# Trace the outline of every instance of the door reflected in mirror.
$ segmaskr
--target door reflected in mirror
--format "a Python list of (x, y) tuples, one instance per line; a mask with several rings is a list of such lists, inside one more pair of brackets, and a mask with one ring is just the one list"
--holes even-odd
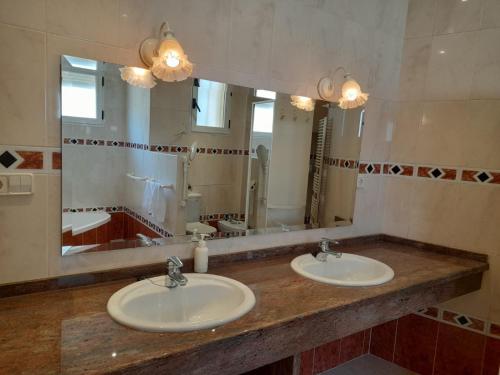
[(195, 78), (173, 83), (160, 82), (152, 90), (129, 85), (120, 78), (119, 65), (69, 56), (61, 56), (61, 88), (63, 151), (63, 204), (62, 255), (79, 253), (145, 247), (191, 241), (203, 233), (218, 238), (352, 224), (361, 139), (364, 125), (364, 109), (342, 110), (333, 103), (316, 101), (314, 111), (304, 111), (292, 105), (289, 94)]

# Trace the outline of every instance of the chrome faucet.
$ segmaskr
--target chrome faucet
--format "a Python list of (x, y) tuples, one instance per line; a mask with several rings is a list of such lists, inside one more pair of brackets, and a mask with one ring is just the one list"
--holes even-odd
[(136, 236), (139, 240), (140, 245), (147, 247), (150, 247), (154, 245), (154, 241), (149, 237), (140, 233), (137, 233)]
[(326, 262), (327, 258), (327, 255), (333, 255), (337, 258), (340, 258), (342, 256), (342, 252), (337, 251), (330, 248), (330, 244), (339, 245), (339, 242), (335, 240), (331, 240), (326, 238), (322, 238), (319, 244), (319, 246), (320, 252), (317, 253), (316, 258), (318, 261), (322, 262)]
[(182, 261), (176, 256), (172, 256), (167, 258), (166, 265), (167, 263), (167, 274), (165, 280), (165, 286), (169, 288), (174, 288), (178, 286), (185, 286), (189, 280), (181, 273), (180, 269), (183, 265)]

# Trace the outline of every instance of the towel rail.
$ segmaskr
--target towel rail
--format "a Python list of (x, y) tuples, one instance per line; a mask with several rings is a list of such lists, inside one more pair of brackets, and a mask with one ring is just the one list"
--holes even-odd
[[(143, 181), (148, 181), (157, 182), (155, 179), (147, 177), (144, 177), (136, 176), (130, 173), (127, 173), (126, 176), (134, 180)], [(160, 184), (160, 187), (166, 189), (173, 189), (175, 188), (173, 184)]]

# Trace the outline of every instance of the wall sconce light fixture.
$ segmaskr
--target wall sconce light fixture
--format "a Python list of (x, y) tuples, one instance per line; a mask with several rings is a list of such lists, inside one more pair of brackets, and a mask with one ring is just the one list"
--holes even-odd
[[(341, 89), (341, 95), (339, 99), (339, 107), (343, 109), (350, 109), (358, 107), (366, 103), (368, 99), (369, 94), (363, 93), (360, 86), (343, 67), (339, 67), (334, 72), (332, 76), (334, 76), (337, 71), (342, 70), (344, 71), (344, 82)], [(322, 99), (327, 100), (333, 99), (335, 92), (335, 86), (333, 77), (328, 76), (320, 79), (317, 86), (319, 95)]]
[(124, 67), (120, 69), (122, 79), (132, 85), (145, 88), (153, 88), (156, 84), (155, 78), (168, 82), (182, 81), (191, 76), (193, 69), (193, 65), (189, 60), (182, 47), (175, 37), (174, 33), (170, 29), (167, 22), (163, 22), (160, 27), (159, 38), (147, 38), (141, 43), (139, 51), (141, 59), (146, 66), (151, 69), (146, 69), (134, 67)]
[(131, 85), (139, 87), (148, 89), (152, 88), (157, 84), (150, 70), (136, 67), (123, 67), (119, 68), (122, 79)]
[(174, 33), (169, 28), (168, 23), (164, 22), (160, 28), (160, 35), (158, 39), (154, 38), (148, 38), (141, 43), (140, 50), (140, 55), (143, 62), (146, 66), (150, 67), (153, 74), (157, 78), (167, 82), (183, 81), (191, 75), (193, 70), (193, 65), (189, 60), (182, 47), (175, 37)]
[(315, 101), (312, 99), (308, 97), (303, 96), (291, 95), (291, 101), (290, 103), (294, 106), (302, 110), (307, 111), (313, 111), (315, 106)]

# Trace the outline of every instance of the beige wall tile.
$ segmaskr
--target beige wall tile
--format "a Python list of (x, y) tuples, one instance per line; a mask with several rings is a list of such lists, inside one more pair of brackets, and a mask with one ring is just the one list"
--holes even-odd
[(440, 245), (448, 245), (450, 240), (455, 234), (455, 218), (454, 211), (458, 201), (458, 197), (459, 185), (452, 182), (436, 181), (423, 180), (415, 180), (414, 187), (410, 201), (409, 220), (409, 238)]
[(461, 0), (436, 0), (435, 16), (434, 21), (434, 35), (453, 33), (476, 30), (480, 28), (481, 14), (481, 10), (482, 0), (469, 0), (465, 1)]
[(189, 0), (183, 0), (182, 2), (174, 1), (169, 9), (168, 19), (176, 33), (191, 61), (202, 66), (206, 66), (227, 69), (228, 65), (227, 61), (228, 53), (231, 9), (231, 0), (213, 0), (209, 1)]
[(462, 145), (462, 152), (465, 166), (474, 168), (493, 169), (500, 170), (500, 100), (474, 100), (467, 102), (470, 109), (470, 119), (468, 124), (465, 129), (464, 141)]
[(34, 175), (34, 194), (29, 196), (9, 197), (3, 197), (0, 201), (0, 283), (11, 282), (48, 277), (47, 231), (47, 222), (46, 218), (47, 208), (47, 175)]
[(381, 233), (383, 221), (381, 216), (383, 211), (382, 206), (383, 201), (382, 199), (383, 177), (379, 175), (370, 175), (368, 176), (364, 176), (364, 187), (356, 190), (356, 198), (354, 208), (354, 216), (353, 218), (354, 228), (351, 229), (359, 230), (363, 233), (368, 234), (372, 234)]
[(119, 0), (119, 29), (120, 39), (119, 44), (123, 47), (138, 50), (140, 44), (146, 37), (155, 37), (158, 35), (160, 26), (162, 22), (168, 21), (171, 28), (175, 30), (176, 36), (183, 45), (184, 32), (179, 32), (178, 25), (184, 20), (178, 20), (175, 10), (175, 4), (176, 0), (148, 0), (146, 7), (144, 0)]
[(271, 48), (271, 39), (275, 6), (273, 2), (269, 0), (260, 0), (254, 1), (236, 0), (232, 2), (230, 32), (228, 62), (229, 66), (234, 70), (246, 73), (264, 76), (267, 70), (269, 63)]
[(39, 146), (46, 144), (45, 129), (45, 34), (0, 24), (0, 47), (3, 52), (0, 55), (0, 124), (0, 139), (2, 144)]
[(397, 114), (397, 103), (389, 101), (384, 101), (376, 99), (372, 99), (367, 102), (366, 107), (365, 125), (362, 138), (360, 160), (366, 160), (385, 161), (388, 159), (390, 148), (390, 134), (394, 126)]
[(500, 27), (500, 2), (497, 0), (483, 0), (483, 12), (481, 26), (483, 28), (496, 28)]
[(422, 37), (407, 39), (404, 44), (401, 69), (399, 97), (400, 100), (407, 100), (424, 99), (424, 94), (426, 77), (431, 51), (432, 37)]
[(387, 177), (384, 181), (383, 189), (384, 187), (383, 224), (383, 233), (405, 238), (408, 237), (409, 227), (410, 197), (413, 190), (414, 180), (408, 178), (398, 177)]
[(470, 32), (464, 33), (439, 36), (433, 38), (430, 60), (427, 73), (424, 93), (427, 100), (453, 100), (468, 99), (470, 95), (476, 55), (476, 51), (475, 47), (478, 40), (478, 32)]
[(406, 28), (406, 38), (428, 36), (432, 35), (434, 22), (435, 8), (435, 4), (436, 0), (409, 0)]
[(483, 253), (500, 255), (500, 232), (497, 225), (500, 221), (500, 193), (497, 186), (477, 184), (472, 183), (470, 184), (460, 184), (458, 192), (458, 201), (454, 209), (453, 214), (454, 230), (448, 241), (450, 246)]
[(389, 160), (397, 162), (402, 162), (413, 163), (416, 159), (417, 136), (421, 126), (424, 104), (421, 102), (412, 101), (404, 102), (406, 101), (398, 103), (398, 111), (392, 137), (392, 141), (390, 145), (390, 155)]
[(345, 32), (345, 20), (335, 13), (331, 14), (319, 8), (312, 11), (312, 20), (310, 28), (311, 35), (310, 50), (310, 65), (316, 67), (309, 70), (309, 80), (316, 83), (321, 78), (329, 74), (338, 66), (343, 65), (342, 44), (343, 36)]
[(73, 0), (46, 0), (47, 27), (47, 31), (58, 35), (77, 38), (117, 46), (119, 42), (119, 0), (89, 0), (85, 1)]
[(44, 30), (46, 25), (45, 14), (45, 2), (38, 0), (0, 0), (0, 22), (19, 26), (23, 26), (31, 29)]
[(416, 153), (415, 162), (422, 163), (453, 166), (462, 165), (464, 156), (462, 149), (465, 139), (466, 129), (469, 124), (470, 114), (469, 105), (467, 101), (433, 101), (431, 102), (425, 102), (423, 108), (422, 121), (418, 129), (416, 145)]
[(479, 32), (479, 36), (477, 49), (477, 53), (473, 78), (471, 95), (472, 99), (480, 99), (484, 98), (493, 99), (500, 99), (500, 48), (498, 48), (500, 37), (500, 28), (495, 29), (483, 30)]
[[(372, 98), (397, 99), (399, 87), (398, 80), (395, 78), (400, 76), (400, 70), (402, 54), (403, 40), (400, 36), (395, 36), (385, 32), (375, 31), (372, 44), (373, 52), (373, 56), (371, 60), (367, 85), (365, 86), (364, 90), (369, 92)], [(394, 58), (389, 60), (386, 56), (393, 56)]]
[(309, 52), (310, 46), (309, 42), (311, 26), (311, 16), (312, 12), (311, 8), (298, 2), (293, 2), (278, 0), (276, 3), (274, 23), (272, 38), (271, 66), (270, 77), (280, 80), (284, 80), (288, 77), (293, 79), (296, 82), (302, 82), (306, 81), (310, 65)]

